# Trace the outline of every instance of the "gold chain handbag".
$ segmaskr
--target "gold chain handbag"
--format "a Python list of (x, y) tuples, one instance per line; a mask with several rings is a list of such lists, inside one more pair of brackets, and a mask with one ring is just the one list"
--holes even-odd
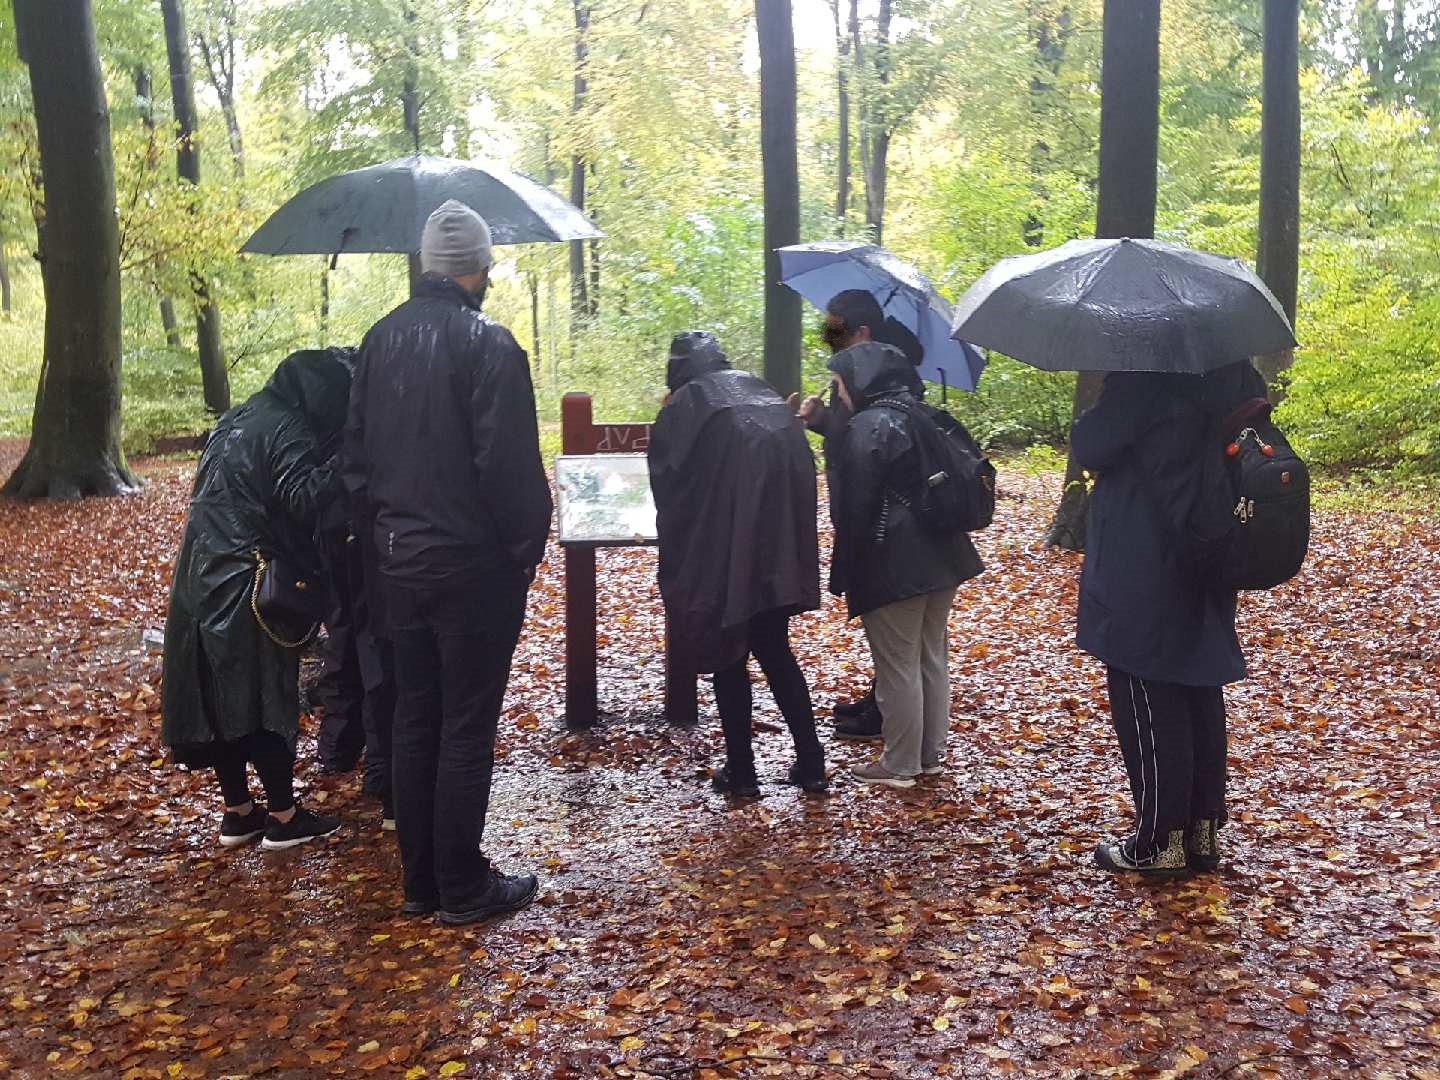
[[(268, 563), (257, 547), (252, 552), (257, 564), (250, 592), (250, 605), (255, 618), (263, 633), (276, 645), (289, 649), (303, 648), (312, 642), (319, 632), (321, 622), (309, 608), (312, 602), (309, 597), (310, 583), (304, 578), (286, 571), (278, 560), (272, 559)], [(277, 615), (311, 621), (310, 629), (298, 639), (288, 641), (271, 627), (262, 609), (269, 609), (269, 618), (274, 620)], [(295, 610), (299, 606), (306, 610)]]

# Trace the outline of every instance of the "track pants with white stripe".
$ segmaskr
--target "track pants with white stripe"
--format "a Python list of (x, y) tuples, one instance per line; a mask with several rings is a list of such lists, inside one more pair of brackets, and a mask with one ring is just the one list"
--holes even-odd
[(1222, 687), (1188, 686), (1144, 680), (1112, 667), (1107, 669), (1112, 715), (1136, 806), (1134, 852), (1142, 858), (1165, 845), (1169, 832), (1206, 818), (1225, 820), (1226, 721)]

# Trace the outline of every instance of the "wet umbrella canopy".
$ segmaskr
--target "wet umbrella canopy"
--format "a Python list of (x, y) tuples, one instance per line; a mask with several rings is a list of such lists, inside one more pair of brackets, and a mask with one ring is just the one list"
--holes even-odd
[(885, 313), (912, 330), (926, 352), (918, 371), (922, 379), (966, 390), (974, 390), (986, 363), (983, 353), (974, 346), (951, 338), (952, 311), (950, 305), (918, 269), (877, 246), (858, 242), (837, 241), (795, 245), (779, 249), (782, 282), (824, 312), (831, 298), (850, 289), (872, 293)]
[(496, 245), (557, 242), (595, 238), (603, 235), (581, 211), (547, 187), (509, 170), (438, 157), (414, 155), (330, 177), (298, 194), (273, 213), (242, 248), (246, 252), (276, 255), (370, 252), (418, 253), (424, 224), (431, 213), (448, 199), (457, 199), (485, 217)]
[(1248, 357), (1294, 348), (1296, 340), (1280, 305), (1261, 280), (1239, 260), (1200, 252), (1156, 240), (1075, 240), (1048, 251), (1005, 259), (986, 272), (956, 304), (952, 334), (1045, 370), (1205, 372)]

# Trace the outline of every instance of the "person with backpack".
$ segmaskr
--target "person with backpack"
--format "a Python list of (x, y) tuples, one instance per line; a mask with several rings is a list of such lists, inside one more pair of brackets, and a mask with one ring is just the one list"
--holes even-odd
[(1135, 805), (1134, 827), (1125, 839), (1100, 841), (1095, 853), (1096, 864), (1107, 871), (1166, 877), (1218, 865), (1218, 829), (1225, 823), (1226, 718), (1222, 687), (1246, 677), (1245, 662), (1235, 628), (1237, 591), (1212, 575), (1187, 566), (1181, 556), (1183, 526), (1190, 511), (1203, 496), (1206, 454), (1222, 456), (1228, 451), (1214, 435), (1216, 420), (1264, 397), (1264, 383), (1247, 359), (1202, 375), (1116, 371), (1106, 377), (1100, 400), (1072, 428), (1072, 454), (1081, 467), (1099, 474), (1090, 497), (1085, 560), (1081, 579), (1076, 640), (1079, 647), (1105, 663), (1112, 715)]
[(865, 341), (836, 353), (829, 362), (837, 397), (853, 415), (828, 452), (835, 542), (830, 590), (846, 597), (849, 614), (862, 620), (876, 668), (876, 698), (883, 717), (884, 752), (877, 760), (854, 770), (860, 782), (903, 788), (914, 786), (916, 776), (941, 774), (949, 724), (948, 617), (958, 585), (982, 572), (984, 566), (964, 529), (931, 513), (929, 483), (942, 475), (934, 440), (942, 438), (932, 414), (913, 396), (914, 367), (904, 354), (892, 346)]
[[(839, 292), (827, 302), (821, 335), (833, 355), (853, 346), (871, 341), (892, 346), (904, 353), (913, 367), (906, 386), (917, 401), (924, 398), (924, 385), (915, 370), (924, 359), (924, 347), (910, 330), (893, 317), (887, 317), (875, 296), (867, 290), (854, 289)], [(834, 730), (835, 738), (856, 741), (880, 741), (883, 736), (883, 716), (876, 702), (873, 677), (867, 692), (856, 700), (836, 704), (832, 710), (837, 721)], [(799, 416), (807, 427), (824, 437), (827, 463), (844, 432), (851, 415), (833, 391), (828, 405), (816, 394), (801, 400), (797, 394), (792, 399)]]

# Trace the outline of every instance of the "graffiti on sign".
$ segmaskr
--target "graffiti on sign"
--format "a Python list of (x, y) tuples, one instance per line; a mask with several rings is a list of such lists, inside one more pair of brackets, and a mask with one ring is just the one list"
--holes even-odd
[(596, 446), (597, 453), (644, 453), (648, 447), (651, 426), (647, 424), (602, 424), (594, 425), (599, 437)]

